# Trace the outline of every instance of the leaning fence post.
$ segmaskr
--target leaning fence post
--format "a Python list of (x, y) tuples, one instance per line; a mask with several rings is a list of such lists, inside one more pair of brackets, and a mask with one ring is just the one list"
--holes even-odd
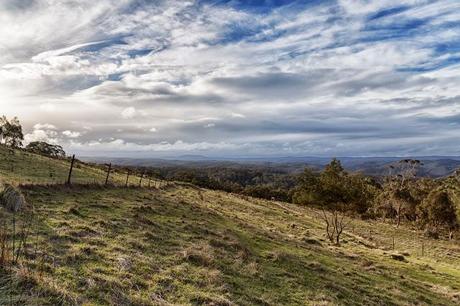
[(108, 183), (109, 178), (111, 169), (111, 162), (108, 166), (107, 177), (106, 175), (105, 185), (109, 184)]
[(127, 175), (125, 185), (126, 188), (128, 185), (130, 173), (130, 171), (128, 168)]
[(70, 167), (67, 181), (67, 185), (70, 185), (71, 183), (71, 177), (73, 169), (75, 159), (75, 155), (73, 153)]

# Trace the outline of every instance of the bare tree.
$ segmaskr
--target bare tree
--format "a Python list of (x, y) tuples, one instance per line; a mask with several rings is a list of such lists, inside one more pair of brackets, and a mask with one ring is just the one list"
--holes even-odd
[(348, 224), (345, 220), (345, 215), (338, 210), (339, 209), (335, 209), (328, 214), (323, 207), (322, 212), (322, 217), (326, 225), (326, 234), (329, 240), (336, 245), (340, 245), (340, 238), (344, 230)]

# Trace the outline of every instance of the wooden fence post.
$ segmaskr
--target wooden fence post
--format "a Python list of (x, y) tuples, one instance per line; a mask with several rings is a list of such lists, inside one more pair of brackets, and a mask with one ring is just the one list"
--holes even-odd
[(151, 179), (149, 176), (148, 187), (149, 189), (151, 186)]
[(139, 182), (139, 187), (141, 187), (142, 181), (142, 180), (144, 173), (141, 173), (140, 179)]
[(130, 171), (128, 168), (127, 175), (125, 185), (126, 188), (128, 185), (130, 173)]
[(70, 185), (71, 183), (71, 179), (74, 163), (75, 159), (75, 155), (73, 153), (70, 167), (67, 181), (67, 185)]
[(106, 175), (105, 185), (109, 184), (108, 183), (109, 178), (111, 170), (111, 162), (108, 166), (107, 177)]
[(395, 250), (395, 239), (393, 235), (392, 240), (392, 249)]

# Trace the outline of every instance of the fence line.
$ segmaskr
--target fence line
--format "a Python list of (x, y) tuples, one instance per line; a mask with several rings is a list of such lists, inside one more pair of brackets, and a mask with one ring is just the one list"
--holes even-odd
[(119, 187), (125, 187), (138, 186), (154, 188), (160, 188), (170, 184), (153, 174), (153, 171), (139, 168), (136, 172), (136, 167), (128, 167), (116, 166), (108, 164), (105, 170), (103, 165), (83, 162), (77, 159), (75, 154), (67, 158), (51, 158), (21, 150), (10, 153), (0, 149), (0, 175), (4, 183), (10, 183), (14, 185), (60, 185), (85, 184), (111, 185)]

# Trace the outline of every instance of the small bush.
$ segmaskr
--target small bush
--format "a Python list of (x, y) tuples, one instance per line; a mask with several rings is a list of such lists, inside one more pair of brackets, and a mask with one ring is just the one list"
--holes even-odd
[(424, 235), (429, 238), (434, 239), (439, 239), (439, 232), (434, 228), (428, 228), (424, 231)]

